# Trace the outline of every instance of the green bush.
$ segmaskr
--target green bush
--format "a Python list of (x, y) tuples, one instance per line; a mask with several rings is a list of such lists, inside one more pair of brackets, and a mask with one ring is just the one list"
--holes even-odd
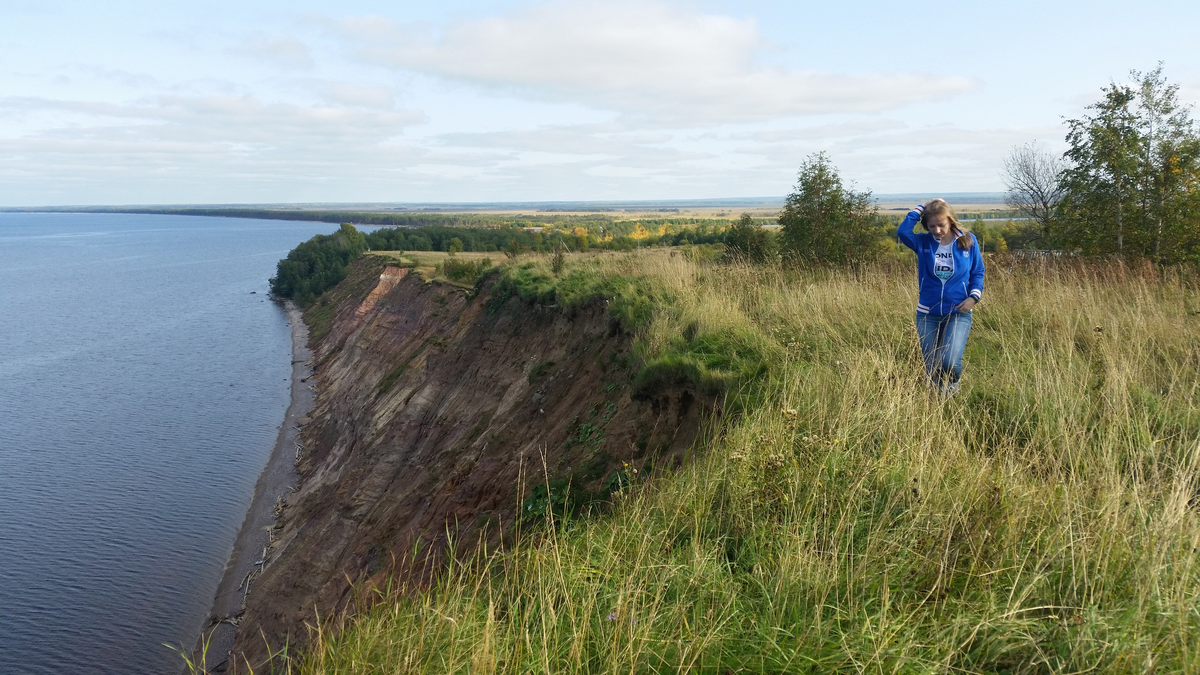
[(725, 239), (725, 255), (727, 259), (761, 264), (774, 260), (776, 256), (776, 249), (774, 236), (753, 220), (749, 214), (743, 214), (740, 219), (727, 231)]
[(442, 274), (452, 280), (465, 283), (474, 283), (493, 266), (490, 258), (486, 258), (476, 261), (463, 260), (456, 257), (450, 257), (440, 264), (439, 268)]
[(837, 171), (825, 153), (818, 153), (809, 157), (802, 166), (796, 188), (786, 199), (784, 210), (779, 219), (782, 229), (780, 247), (784, 260), (793, 264), (841, 264), (871, 260), (879, 256), (880, 249), (876, 244), (882, 233), (882, 222), (869, 191), (856, 191), (845, 187)]

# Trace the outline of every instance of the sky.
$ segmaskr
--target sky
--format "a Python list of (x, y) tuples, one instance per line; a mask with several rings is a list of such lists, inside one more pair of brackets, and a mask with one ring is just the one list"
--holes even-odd
[(324, 202), (441, 202), (678, 199), (780, 196), (791, 190), (802, 162), (813, 153), (825, 151), (848, 183), (880, 194), (1001, 191), (1001, 162), (1014, 146), (1033, 142), (1053, 152), (1064, 150), (1065, 120), (1080, 116), (1108, 84), (1162, 63), (1188, 104), (1200, 100), (1199, 2), (1195, 0), (950, 2), (589, 1), (540, 2), (371, 0), (254, 2), (0, 0), (0, 206)]

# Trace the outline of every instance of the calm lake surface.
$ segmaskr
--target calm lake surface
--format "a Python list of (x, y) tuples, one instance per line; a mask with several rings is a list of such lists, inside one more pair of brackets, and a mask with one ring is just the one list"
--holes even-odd
[(147, 215), (0, 213), (0, 673), (177, 673), (183, 662), (162, 643), (190, 647), (196, 639), (289, 401), (291, 340), (285, 313), (265, 297), (276, 262), (300, 241), (337, 228), (331, 224)]

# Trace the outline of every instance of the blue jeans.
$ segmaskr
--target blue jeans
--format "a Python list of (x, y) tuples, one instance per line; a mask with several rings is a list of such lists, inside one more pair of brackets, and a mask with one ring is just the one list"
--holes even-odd
[(962, 357), (970, 330), (972, 321), (971, 313), (954, 312), (944, 316), (940, 316), (918, 312), (916, 316), (916, 327), (930, 385), (951, 393), (957, 390), (962, 371)]

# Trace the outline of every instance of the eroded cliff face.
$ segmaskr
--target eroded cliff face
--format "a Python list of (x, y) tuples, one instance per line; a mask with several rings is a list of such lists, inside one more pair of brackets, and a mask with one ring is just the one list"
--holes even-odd
[(503, 543), (532, 487), (550, 480), (570, 478), (575, 492), (598, 491), (626, 461), (635, 466), (678, 464), (692, 445), (702, 420), (712, 409), (686, 388), (660, 392), (646, 400), (631, 399), (629, 385), (634, 366), (629, 338), (609, 316), (602, 298), (574, 312), (528, 304), (485, 283), (476, 293), (423, 279), (368, 255), (309, 317), (313, 325), (333, 317), (328, 326), (314, 325), (313, 345), (318, 397), (312, 418), (303, 431), (299, 490), (287, 500), (267, 563), (253, 586), (239, 629), (233, 663), (260, 665), (286, 643), (293, 652), (308, 639), (306, 625), (344, 610), (353, 599), (352, 583), (365, 588), (393, 576), (420, 583), (441, 560), (448, 535), (468, 548), (475, 542)]

